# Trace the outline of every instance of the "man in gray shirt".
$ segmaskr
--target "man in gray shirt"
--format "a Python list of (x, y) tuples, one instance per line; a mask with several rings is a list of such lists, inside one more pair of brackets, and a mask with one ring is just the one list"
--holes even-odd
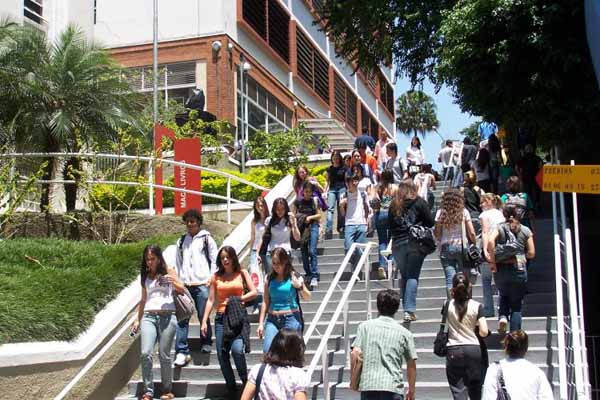
[(438, 153), (438, 162), (442, 163), (443, 170), (442, 175), (445, 179), (452, 180), (454, 175), (454, 168), (457, 162), (458, 158), (458, 153), (454, 149), (452, 140), (446, 140), (446, 146)]
[(405, 162), (398, 154), (397, 147), (396, 143), (388, 143), (386, 146), (386, 153), (388, 157), (388, 160), (383, 168), (392, 170), (394, 177), (394, 183), (399, 184), (403, 180), (408, 178), (408, 169)]

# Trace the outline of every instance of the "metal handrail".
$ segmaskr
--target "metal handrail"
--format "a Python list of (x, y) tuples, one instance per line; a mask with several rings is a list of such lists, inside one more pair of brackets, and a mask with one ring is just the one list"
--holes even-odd
[(371, 242), (365, 243), (353, 243), (346, 255), (318, 311), (309, 329), (305, 338), (305, 344), (310, 338), (308, 334), (312, 334), (318, 320), (331, 295), (336, 288), (337, 282), (350, 260), (350, 258), (356, 249), (364, 247), (363, 252), (344, 291), (333, 315), (328, 324), (326, 331), (321, 337), (321, 341), (315, 353), (307, 370), (307, 376), (311, 377), (320, 360), (322, 365), (323, 399), (329, 400), (330, 396), (329, 389), (330, 389), (328, 371), (329, 364), (327, 347), (330, 336), (341, 313), (343, 312), (344, 328), (343, 332), (344, 336), (344, 366), (349, 367), (350, 346), (348, 309), (348, 300), (359, 274), (364, 268), (365, 272), (365, 287), (367, 299), (367, 318), (370, 319), (372, 314), (372, 305), (370, 275), (370, 266), (368, 262), (369, 255), (371, 248), (376, 245)]
[[(0, 154), (0, 158), (38, 157), (42, 158), (59, 157), (106, 158), (120, 160), (134, 160), (148, 162), (148, 183), (134, 183), (122, 181), (111, 181), (89, 180), (88, 183), (93, 184), (105, 183), (109, 184), (130, 185), (140, 185), (147, 186), (149, 190), (148, 196), (150, 212), (154, 214), (154, 189), (170, 190), (178, 192), (200, 195), (225, 201), (227, 205), (227, 223), (231, 224), (231, 203), (242, 204), (246, 206), (245, 202), (231, 198), (231, 181), (233, 180), (262, 191), (268, 191), (270, 189), (246, 180), (235, 175), (225, 172), (206, 167), (199, 166), (182, 162), (147, 156), (136, 156), (121, 154), (78, 152), (29, 152), (17, 153), (13, 152)], [(222, 196), (203, 192), (171, 187), (162, 185), (153, 184), (153, 167), (155, 163), (163, 163), (193, 170), (205, 171), (223, 177), (227, 178), (227, 196)], [(41, 183), (75, 183), (75, 181), (63, 180), (50, 180), (46, 181), (37, 181)]]

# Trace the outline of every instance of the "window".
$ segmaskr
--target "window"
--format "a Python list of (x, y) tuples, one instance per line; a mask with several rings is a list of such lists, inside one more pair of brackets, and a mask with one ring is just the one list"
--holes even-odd
[(264, 39), (273, 50), (287, 63), (289, 63), (289, 29), (290, 17), (278, 0), (243, 0), (242, 5), (242, 18), (260, 37)]
[(380, 83), (380, 99), (383, 104), (388, 111), (393, 115), (394, 113), (394, 96), (392, 87), (385, 78), (380, 77), (379, 81)]
[[(245, 74), (244, 79), (245, 92), (247, 103), (247, 112), (245, 120), (247, 128), (247, 138), (250, 139), (256, 131), (264, 131), (268, 133), (275, 133), (289, 130), (292, 124), (292, 111), (286, 107), (262, 86), (251, 77)], [(243, 94), (238, 84), (237, 95), (237, 119), (236, 144), (241, 136), (239, 129), (242, 125), (242, 96)], [(240, 82), (238, 69), (238, 77), (237, 81)]]
[(334, 111), (339, 120), (346, 123), (349, 128), (353, 131), (356, 131), (357, 125), (357, 98), (348, 87), (343, 80), (338, 74), (334, 74)]
[(296, 31), (297, 55), (297, 61), (298, 75), (310, 88), (314, 90), (321, 99), (329, 104), (329, 63), (312, 44), (306, 35), (297, 26)]
[(377, 140), (378, 138), (379, 125), (377, 121), (371, 114), (364, 105), (361, 105), (361, 133), (366, 133), (373, 137)]
[[(196, 61), (188, 62), (158, 65), (158, 77), (159, 75), (158, 87), (164, 100), (173, 100), (183, 104), (191, 95), (193, 90), (196, 86)], [(130, 68), (123, 71), (123, 78), (127, 80), (135, 91), (146, 93), (153, 90), (153, 66), (145, 66), (143, 67)], [(168, 107), (168, 103), (165, 103), (165, 107)]]
[(45, 21), (43, 17), (43, 0), (24, 0), (24, 17), (33, 22), (40, 25), (44, 25)]

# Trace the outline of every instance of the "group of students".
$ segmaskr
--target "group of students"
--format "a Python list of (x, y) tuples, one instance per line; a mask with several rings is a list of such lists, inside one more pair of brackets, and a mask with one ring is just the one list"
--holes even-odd
[[(141, 298), (138, 308), (138, 317), (133, 323), (132, 334), (141, 333), (141, 360), (143, 387), (142, 400), (152, 400), (155, 394), (152, 367), (154, 346), (158, 343), (162, 387), (160, 400), (173, 399), (172, 386), (173, 374), (171, 348), (176, 339), (174, 367), (183, 367), (191, 361), (188, 343), (189, 318), (177, 321), (176, 313), (176, 296), (186, 293), (193, 299), (200, 324), (200, 349), (202, 353), (211, 353), (212, 343), (211, 312), (215, 310), (214, 329), (217, 356), (230, 399), (240, 398), (231, 362), (232, 357), (243, 387), (250, 378), (246, 391), (256, 386), (257, 370), (248, 371), (245, 356), (250, 350), (250, 328), (246, 308), (256, 303), (257, 290), (247, 270), (242, 269), (235, 249), (230, 246), (218, 247), (208, 231), (200, 229), (203, 217), (197, 209), (184, 212), (183, 219), (188, 231), (175, 244), (166, 248), (164, 252), (157, 245), (148, 245), (144, 250), (140, 269), (141, 283)], [(264, 341), (263, 350), (269, 369), (263, 371), (263, 389), (273, 393), (304, 391), (307, 384), (297, 368), (302, 366), (303, 350), (302, 334), (303, 320), (300, 299), (310, 299), (310, 292), (304, 283), (303, 278), (294, 272), (289, 249), (290, 236), (298, 231), (294, 214), (280, 212), (281, 202), (276, 201), (273, 214), (279, 219), (272, 225), (265, 221), (265, 231), (270, 232), (274, 247), (268, 251), (268, 274), (264, 286), (257, 333)], [(262, 206), (257, 206), (255, 211), (263, 216)], [(294, 353), (289, 347), (292, 343), (297, 347), (301, 345)], [(242, 398), (251, 399), (253, 395), (244, 394)], [(265, 241), (264, 233), (260, 240)]]

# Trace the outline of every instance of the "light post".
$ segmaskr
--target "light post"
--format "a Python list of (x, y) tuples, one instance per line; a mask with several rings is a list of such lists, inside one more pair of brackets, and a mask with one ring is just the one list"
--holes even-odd
[(251, 65), (245, 61), (245, 57), (243, 53), (240, 56), (239, 72), (240, 76), (241, 98), (241, 122), (240, 133), (238, 136), (238, 141), (241, 134), (241, 172), (244, 173), (246, 172), (246, 150), (247, 128), (247, 121), (248, 111), (246, 93), (246, 86), (245, 73), (251, 70)]
[[(156, 143), (155, 144), (156, 131), (156, 127), (158, 120), (158, 0), (154, 0), (153, 3), (153, 124), (152, 147), (152, 154), (154, 154)], [(154, 203), (153, 172), (153, 162), (149, 160), (149, 209), (152, 216), (154, 213)]]

